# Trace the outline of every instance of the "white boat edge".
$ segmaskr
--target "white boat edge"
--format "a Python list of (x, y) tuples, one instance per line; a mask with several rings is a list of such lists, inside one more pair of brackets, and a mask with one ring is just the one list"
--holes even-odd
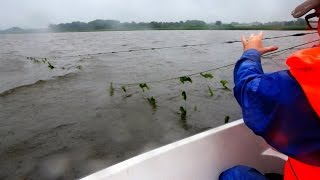
[(244, 125), (243, 120), (239, 120), (234, 122), (212, 129), (176, 142), (137, 156), (83, 178), (83, 180), (98, 180), (102, 179), (119, 180), (144, 180), (151, 179), (155, 180), (170, 179), (199, 180), (207, 180), (218, 179), (220, 173), (227, 169), (237, 165), (245, 165), (253, 167), (264, 173), (282, 173), (287, 156), (274, 151), (263, 139), (253, 134), (253, 132)]

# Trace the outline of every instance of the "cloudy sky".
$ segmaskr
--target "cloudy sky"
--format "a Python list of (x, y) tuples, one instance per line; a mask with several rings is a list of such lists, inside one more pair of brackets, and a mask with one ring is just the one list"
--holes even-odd
[(76, 21), (80, 21), (87, 22), (96, 19), (111, 19), (129, 22), (134, 21), (138, 22), (161, 21), (176, 21), (194, 19), (203, 20), (209, 22), (214, 22), (218, 20), (225, 22), (250, 22), (257, 21), (264, 22), (276, 20), (292, 20), (290, 13), (297, 4), (303, 2), (303, 0), (0, 0), (0, 29), (3, 29), (14, 26), (19, 26), (25, 28), (36, 28), (45, 27), (51, 23), (62, 23)]

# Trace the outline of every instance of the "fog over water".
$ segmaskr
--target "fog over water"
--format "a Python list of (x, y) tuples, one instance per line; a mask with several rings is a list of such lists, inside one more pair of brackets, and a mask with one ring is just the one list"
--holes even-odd
[(248, 22), (259, 21), (261, 22), (294, 20), (291, 16), (291, 12), (298, 4), (303, 2), (303, 0), (270, 0), (266, 1), (248, 0), (243, 0), (239, 1), (233, 0), (146, 0), (59, 0), (52, 1), (34, 0), (23, 1), (18, 0), (1, 0), (0, 5), (0, 29), (3, 29), (15, 26), (19, 26), (25, 28), (37, 28), (46, 27), (51, 23), (63, 23), (75, 21), (83, 21), (87, 22), (96, 19), (110, 19), (128, 22), (135, 21), (139, 22), (162, 21), (181, 21), (197, 19), (209, 22), (214, 22), (218, 20), (225, 22)]
[[(227, 44), (222, 42), (239, 39), (241, 34), (249, 35), (251, 31), (134, 31), (132, 32), (104, 32), (0, 35), (0, 135), (2, 139), (0, 145), (0, 179), (32, 178), (37, 179), (59, 178), (70, 179), (82, 177), (101, 169), (139, 154), (158, 147), (223, 124), (225, 116), (230, 116), (231, 121), (241, 119), (241, 113), (231, 90), (224, 90), (219, 81), (227, 80), (229, 89), (233, 88), (233, 65), (211, 72), (215, 78), (208, 81), (199, 75), (192, 77), (193, 83), (181, 84), (178, 79), (156, 83), (149, 83), (150, 91), (143, 92), (138, 86), (125, 86), (127, 94), (115, 83), (132, 83), (166, 79), (191, 74), (226, 65), (235, 63), (242, 53), (241, 43)], [(265, 41), (266, 45), (277, 45), (282, 49), (316, 39), (311, 35), (301, 37), (292, 37)], [(267, 73), (285, 68), (284, 60), (292, 50), (271, 59), (263, 59), (264, 68)], [(266, 37), (294, 34), (299, 32), (281, 31), (266, 31)], [(179, 107), (184, 106), (188, 112), (186, 122), (181, 121)], [(154, 96), (158, 104), (155, 112), (146, 99)], [(186, 91), (188, 98), (186, 102), (182, 99), (181, 91)], [(40, 62), (35, 62), (26, 57), (42, 57), (46, 60), (38, 58)], [(110, 85), (113, 81), (115, 90), (110, 97)], [(215, 94), (211, 97), (208, 91), (208, 84), (213, 90)], [(47, 61), (55, 68), (50, 71)], [(185, 45), (204, 44), (195, 46)]]

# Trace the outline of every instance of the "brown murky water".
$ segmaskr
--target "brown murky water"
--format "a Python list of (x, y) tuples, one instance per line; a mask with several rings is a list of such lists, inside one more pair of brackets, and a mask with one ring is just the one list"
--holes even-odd
[[(132, 83), (166, 79), (195, 73), (236, 62), (242, 52), (241, 43), (224, 44), (223, 41), (238, 40), (241, 34), (250, 35), (250, 31), (136, 31), (134, 32), (107, 32), (5, 35), (0, 36), (0, 179), (70, 179), (79, 178), (139, 154), (197, 133), (224, 124), (224, 118), (229, 115), (232, 121), (241, 118), (241, 111), (234, 99), (232, 91), (224, 90), (219, 81), (223, 79), (229, 82), (228, 87), (233, 88), (233, 66), (210, 72), (216, 77), (212, 80), (207, 80), (198, 75), (192, 77), (193, 83), (181, 84), (178, 79), (156, 83), (149, 83), (150, 91), (142, 92), (138, 85), (126, 87), (126, 95), (116, 83)], [(275, 44), (285, 48), (311, 40), (316, 37), (310, 36), (288, 38), (266, 41), (266, 44)], [(265, 71), (273, 71), (285, 68), (283, 61), (290, 51), (274, 58), (263, 60)], [(26, 57), (45, 57), (55, 68), (51, 70), (43, 63), (35, 63)], [(267, 37), (298, 33), (298, 32), (269, 31), (265, 33)], [(181, 122), (179, 106), (184, 106), (187, 110), (187, 122)], [(155, 97), (157, 104), (157, 111), (153, 110), (146, 98)], [(110, 82), (114, 83), (114, 95), (110, 96)], [(188, 100), (183, 101), (181, 91), (186, 91)], [(211, 97), (208, 91), (209, 84), (215, 94)], [(193, 44), (207, 44), (199, 46), (183, 46)], [(150, 50), (128, 51), (138, 49), (148, 49)], [(163, 49), (156, 49), (160, 47), (168, 47)]]

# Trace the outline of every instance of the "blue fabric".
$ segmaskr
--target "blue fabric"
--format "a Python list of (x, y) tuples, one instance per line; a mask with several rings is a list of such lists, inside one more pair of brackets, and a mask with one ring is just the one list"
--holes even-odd
[(245, 166), (236, 166), (232, 168), (225, 171), (219, 176), (219, 180), (268, 180), (267, 178), (263, 176), (260, 172), (255, 169)]
[(242, 109), (244, 121), (247, 126), (252, 129), (254, 133), (262, 137), (272, 146), (279, 151), (293, 158), (312, 165), (320, 166), (320, 119), (308, 101), (301, 87), (289, 71), (281, 71), (267, 74), (263, 72), (261, 64), (261, 56), (259, 52), (251, 48), (245, 52), (236, 64), (234, 71), (234, 95)]

